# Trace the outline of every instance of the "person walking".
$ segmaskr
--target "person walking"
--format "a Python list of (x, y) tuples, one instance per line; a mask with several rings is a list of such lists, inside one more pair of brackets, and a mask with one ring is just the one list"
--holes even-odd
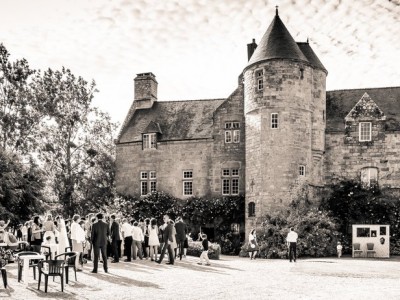
[(287, 245), (289, 249), (289, 258), (290, 262), (292, 262), (292, 258), (296, 263), (296, 250), (298, 235), (294, 230), (293, 227), (291, 227), (286, 239)]
[(254, 229), (252, 229), (249, 235), (248, 252), (249, 250), (250, 255), (250, 259), (256, 259), (256, 256), (259, 249), (256, 237), (256, 230)]
[[(150, 255), (151, 261), (157, 260), (158, 248), (158, 247), (160, 244), (158, 236), (158, 230), (157, 223), (156, 219), (152, 218), (150, 222), (150, 225), (148, 226), (149, 238)], [(154, 259), (153, 257), (154, 255)]]
[(169, 262), (166, 263), (169, 264), (173, 265), (174, 263), (174, 256), (172, 248), (172, 243), (174, 242), (173, 235), (173, 225), (169, 223), (170, 219), (168, 215), (164, 215), (163, 220), (166, 225), (163, 232), (163, 240), (164, 242), (162, 250), (160, 256), (159, 260), (156, 260), (156, 263), (160, 264), (161, 263), (166, 252), (168, 249), (169, 258)]
[(126, 218), (125, 217), (122, 221), (123, 223), (121, 227), (121, 234), (124, 241), (124, 244), (125, 254), (127, 258), (123, 261), (127, 262), (130, 262), (132, 257), (131, 255), (132, 253), (132, 241), (133, 243), (132, 234), (132, 226), (131, 226)]
[(206, 264), (206, 266), (210, 266), (210, 262), (208, 256), (209, 242), (206, 234), (202, 234), (202, 242), (203, 250), (200, 256), (200, 259), (198, 263), (196, 264), (202, 265), (202, 261), (204, 260)]
[(184, 253), (184, 244), (186, 237), (187, 231), (187, 227), (185, 223), (183, 221), (181, 217), (177, 217), (175, 226), (176, 232), (176, 240), (179, 253), (179, 257), (181, 261), (182, 259), (182, 257)]
[(107, 258), (107, 244), (108, 238), (110, 234), (110, 229), (108, 224), (103, 221), (103, 214), (98, 212), (97, 217), (98, 221), (92, 225), (91, 240), (93, 247), (94, 254), (93, 261), (93, 268), (92, 273), (97, 273), (98, 269), (98, 265), (100, 250), (102, 257), (103, 261), (103, 265), (105, 273), (108, 273)]
[(113, 263), (119, 263), (120, 253), (118, 245), (120, 240), (121, 241), (119, 225), (117, 221), (116, 222), (116, 217), (113, 213), (113, 215), (111, 215), (111, 220), (112, 224), (111, 225), (111, 230), (112, 250), (114, 259), (110, 262)]

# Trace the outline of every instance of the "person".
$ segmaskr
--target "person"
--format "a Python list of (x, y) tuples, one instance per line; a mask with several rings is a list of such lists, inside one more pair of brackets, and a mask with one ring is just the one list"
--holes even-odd
[[(48, 241), (49, 244), (54, 244), (55, 242), (55, 227), (54, 223), (52, 219), (52, 215), (50, 213), (47, 217), (47, 219), (43, 224), (43, 228), (42, 226), (44, 233), (43, 239)], [(50, 236), (50, 240), (47, 240), (47, 238), (49, 236)]]
[(9, 219), (6, 224), (4, 220), (0, 220), (0, 230), (6, 231), (5, 230), (8, 225), (9, 225), (10, 221)]
[[(63, 216), (58, 216), (56, 219), (58, 227), (59, 234), (58, 241), (58, 254), (61, 254), (66, 252), (70, 246), (69, 240), (68, 238), (66, 226), (65, 221), (62, 217)], [(63, 257), (61, 255), (59, 259), (63, 259)]]
[(42, 230), (40, 227), (40, 220), (39, 216), (35, 216), (33, 220), (32, 229), (31, 244), (33, 247), (33, 251), (38, 252), (40, 252), (40, 250), (42, 242), (41, 234)]
[(28, 241), (28, 230), (29, 222), (27, 222), (29, 221), (25, 222), (23, 227), (21, 228), (22, 234), (22, 240), (24, 241)]
[(177, 247), (176, 234), (177, 236), (176, 232), (175, 223), (172, 219), (171, 221), (170, 219), (169, 224), (173, 225), (172, 226), (172, 238), (173, 240), (171, 244), (171, 248), (173, 249), (174, 253), (174, 259), (176, 258), (177, 254)]
[(164, 215), (163, 220), (166, 225), (163, 232), (163, 240), (164, 242), (162, 250), (160, 256), (159, 260), (156, 260), (156, 263), (160, 264), (161, 263), (166, 252), (168, 249), (169, 260), (170, 261), (166, 263), (172, 265), (174, 264), (174, 256), (172, 248), (173, 238), (173, 226), (169, 222), (170, 219), (168, 215)]
[(119, 224), (118, 223), (116, 220), (116, 218), (115, 214), (112, 214), (111, 217), (111, 238), (113, 257), (114, 259), (110, 262), (113, 263), (117, 263), (119, 262), (120, 254), (119, 243), (117, 243), (121, 241)]
[(289, 248), (289, 258), (290, 262), (292, 262), (292, 258), (296, 263), (296, 248), (297, 244), (298, 234), (295, 232), (293, 227), (291, 227), (286, 239), (287, 245)]
[(147, 217), (144, 221), (144, 227), (141, 227), (143, 231), (144, 237), (143, 249), (144, 255), (144, 256), (147, 260), (149, 256), (149, 231), (150, 219), (148, 218)]
[(126, 218), (125, 217), (122, 221), (123, 223), (121, 227), (121, 232), (124, 243), (125, 254), (127, 258), (123, 261), (128, 262), (130, 262), (132, 257), (132, 226), (131, 226)]
[(93, 213), (89, 213), (87, 216), (86, 222), (85, 223), (84, 228), (86, 235), (86, 239), (88, 244), (87, 249), (88, 247), (88, 255), (87, 259), (90, 260), (91, 260), (91, 253), (92, 247), (90, 241), (91, 230), (92, 222), (93, 217), (94, 219), (94, 215)]
[(77, 271), (82, 271), (81, 267), (80, 269), (79, 267), (79, 263), (80, 259), (79, 259), (83, 252), (83, 243), (85, 240), (85, 234), (83, 229), (79, 223), (80, 221), (80, 216), (76, 214), (73, 217), (73, 222), (71, 226), (71, 234), (72, 246), (72, 250), (77, 253), (77, 257), (75, 260), (75, 266)]
[(186, 238), (187, 228), (186, 224), (183, 221), (181, 217), (178, 217), (176, 221), (175, 227), (176, 231), (176, 241), (178, 245), (179, 257), (181, 261), (184, 251), (184, 243)]
[(342, 254), (342, 250), (343, 248), (340, 241), (338, 241), (337, 244), (337, 254), (338, 258), (341, 258)]
[(190, 234), (191, 233), (187, 233), (186, 236), (185, 240), (184, 241), (184, 246), (183, 246), (184, 248), (183, 257), (186, 258), (187, 251), (189, 247), (189, 239), (191, 239)]
[(250, 259), (256, 259), (256, 257), (258, 250), (258, 246), (256, 236), (256, 230), (254, 229), (252, 229), (249, 235), (248, 252), (249, 250), (250, 255)]
[(93, 247), (94, 254), (93, 261), (93, 268), (92, 273), (97, 273), (98, 269), (98, 265), (100, 250), (102, 256), (103, 262), (103, 266), (105, 273), (108, 273), (107, 258), (107, 244), (108, 238), (110, 234), (110, 229), (108, 224), (103, 221), (103, 214), (98, 212), (97, 217), (97, 222), (92, 225), (91, 240)]
[[(150, 225), (148, 226), (149, 238), (150, 255), (151, 261), (157, 260), (158, 248), (158, 247), (160, 244), (158, 236), (158, 232), (157, 223), (156, 219), (152, 218), (150, 222)], [(154, 260), (153, 258), (154, 256)]]
[(22, 233), (22, 229), (23, 225), (21, 224), (19, 224), (17, 228), (17, 232), (16, 237), (18, 241), (22, 241), (22, 235), (23, 237)]
[(203, 250), (200, 256), (200, 261), (197, 263), (200, 265), (202, 265), (203, 258), (206, 263), (206, 266), (210, 266), (211, 265), (209, 260), (208, 255), (209, 242), (206, 234), (202, 234), (202, 242)]
[(65, 225), (68, 239), (69, 243), (69, 245), (72, 245), (71, 236), (71, 229), (70, 220), (65, 220)]
[(136, 221), (134, 221), (132, 229), (132, 237), (133, 241), (132, 242), (133, 260), (136, 260), (137, 254), (139, 257), (141, 261), (143, 258), (142, 247), (142, 243), (144, 239), (143, 233), (142, 229), (138, 226), (140, 224)]

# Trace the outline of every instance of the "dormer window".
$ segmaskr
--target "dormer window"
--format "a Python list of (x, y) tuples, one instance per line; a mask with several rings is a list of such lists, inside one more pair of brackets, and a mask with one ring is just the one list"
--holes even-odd
[(263, 78), (263, 70), (259, 70), (257, 71), (256, 72), (256, 79), (257, 89), (258, 91), (262, 91), (264, 89)]
[(143, 149), (156, 149), (156, 133), (149, 133), (147, 134), (143, 134), (143, 146), (142, 144)]
[(359, 141), (362, 142), (367, 141), (371, 141), (371, 130), (372, 126), (371, 122), (360, 122), (359, 125)]

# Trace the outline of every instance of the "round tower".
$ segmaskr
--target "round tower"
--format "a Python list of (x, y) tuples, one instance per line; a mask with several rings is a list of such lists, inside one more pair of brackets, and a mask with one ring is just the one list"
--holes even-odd
[(325, 87), (326, 71), (308, 43), (296, 43), (280, 19), (277, 11), (274, 19), (256, 48), (243, 72), (246, 133), (246, 233), (253, 227), (257, 227), (263, 216), (279, 206), (283, 206), (288, 204), (296, 192), (296, 187), (304, 183), (322, 182), (322, 158), (324, 151), (324, 145), (326, 92)]

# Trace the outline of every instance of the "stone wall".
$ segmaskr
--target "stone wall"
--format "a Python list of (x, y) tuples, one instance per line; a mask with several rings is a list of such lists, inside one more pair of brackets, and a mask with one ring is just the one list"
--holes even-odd
[(386, 132), (376, 129), (382, 127), (377, 124), (373, 125), (373, 141), (369, 142), (358, 142), (358, 135), (357, 126), (354, 125), (349, 131), (348, 136), (343, 132), (328, 132), (326, 135), (325, 176), (326, 183), (330, 183), (334, 179), (341, 179), (345, 178), (354, 179), (360, 179), (360, 173), (362, 168), (369, 167), (374, 167), (378, 168), (378, 182), (383, 187), (400, 188), (400, 132)]
[[(238, 87), (216, 111), (214, 117), (214, 128), (213, 137), (214, 139), (212, 157), (212, 169), (210, 170), (211, 182), (211, 192), (215, 195), (222, 195), (222, 169), (239, 169), (239, 194), (245, 194), (245, 128), (243, 94), (243, 84), (240, 82)], [(225, 122), (240, 122), (240, 143), (225, 143)]]
[(198, 196), (202, 196), (209, 193), (210, 181), (209, 171), (211, 167), (212, 138), (202, 140), (174, 141), (157, 143), (157, 149), (148, 149), (142, 150), (142, 142), (122, 144), (117, 144), (116, 177), (116, 184), (117, 192), (128, 195), (140, 195), (140, 171), (156, 171), (157, 181), (157, 190), (166, 192), (178, 198), (186, 198), (183, 195), (183, 170), (193, 170), (193, 195)]

